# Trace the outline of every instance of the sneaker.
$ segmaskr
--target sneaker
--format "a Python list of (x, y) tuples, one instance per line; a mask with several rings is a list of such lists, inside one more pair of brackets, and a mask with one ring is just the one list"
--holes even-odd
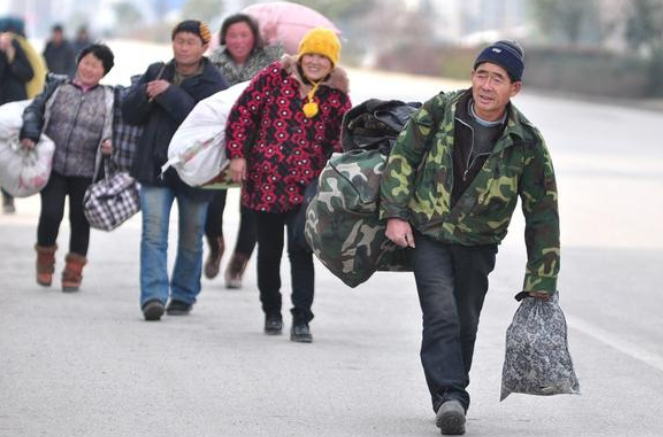
[(164, 313), (164, 306), (162, 302), (158, 300), (150, 300), (143, 305), (142, 310), (144, 317), (146, 321), (159, 321)]
[(292, 325), (291, 332), (290, 340), (294, 342), (311, 343), (312, 341), (312, 335), (308, 323), (302, 320), (294, 320)]
[(465, 424), (466, 420), (465, 409), (458, 400), (450, 400), (443, 403), (438, 410), (436, 416), (436, 424), (438, 428), (440, 428), (442, 435), (463, 435), (465, 432)]
[(264, 333), (268, 335), (278, 335), (282, 334), (283, 324), (282, 318), (280, 314), (273, 315), (267, 315), (265, 320)]
[(193, 305), (179, 300), (171, 299), (166, 308), (166, 313), (171, 316), (177, 316), (188, 315), (191, 310)]

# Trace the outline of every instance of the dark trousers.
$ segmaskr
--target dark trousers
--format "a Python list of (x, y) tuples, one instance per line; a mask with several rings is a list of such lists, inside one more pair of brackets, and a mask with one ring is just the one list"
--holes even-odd
[(83, 212), (83, 198), (86, 190), (92, 182), (92, 178), (78, 177), (65, 177), (53, 171), (45, 188), (40, 192), (41, 206), (37, 235), (37, 241), (38, 245), (46, 247), (55, 245), (58, 236), (60, 225), (64, 215), (65, 199), (69, 195), (69, 218), (71, 231), (70, 233), (69, 252), (86, 256), (89, 244), (90, 226)]
[(254, 212), (256, 219), (258, 239), (258, 258), (257, 269), (258, 285), (263, 312), (268, 315), (280, 313), (282, 305), (280, 267), (284, 244), (284, 225), (287, 229), (287, 248), (290, 265), (292, 289), (291, 299), (293, 306), (291, 312), (293, 317), (310, 321), (313, 317), (311, 310), (314, 294), (314, 269), (312, 253), (294, 242), (294, 223), (299, 209), (284, 213)]
[[(252, 210), (240, 205), (240, 224), (234, 253), (245, 255), (248, 259), (251, 256), (256, 244), (257, 237), (255, 219)], [(227, 190), (219, 190), (215, 195), (209, 205), (205, 226), (205, 235), (209, 241), (215, 241), (216, 238), (223, 237), (223, 214), (225, 207), (227, 194)]]
[(435, 412), (443, 402), (452, 399), (460, 401), (467, 411), (471, 399), (466, 389), (469, 384), (469, 377), (480, 314), (488, 287), (488, 275), (494, 269), (497, 250), (497, 245), (469, 247), (436, 242), (420, 234), (416, 234), (413, 252), (413, 265), (418, 293), (423, 316), (423, 335), (421, 349), (421, 359)]

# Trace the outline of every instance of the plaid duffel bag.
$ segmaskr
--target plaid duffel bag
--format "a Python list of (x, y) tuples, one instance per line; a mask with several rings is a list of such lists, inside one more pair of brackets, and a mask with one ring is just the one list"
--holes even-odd
[(106, 161), (105, 170), (105, 177), (90, 185), (86, 191), (83, 201), (84, 213), (92, 228), (108, 231), (113, 230), (130, 218), (140, 210), (139, 183), (126, 172), (118, 171), (113, 172)]

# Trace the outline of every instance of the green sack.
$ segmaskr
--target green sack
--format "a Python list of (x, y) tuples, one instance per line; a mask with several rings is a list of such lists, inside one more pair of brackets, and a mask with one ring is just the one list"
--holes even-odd
[(312, 199), (306, 211), (305, 238), (316, 256), (330, 271), (350, 287), (355, 287), (365, 281), (376, 271), (412, 271), (407, 250), (399, 248), (385, 236), (386, 222), (378, 218), (378, 206), (380, 194), (380, 181), (387, 157), (378, 150), (357, 149), (345, 153), (333, 155), (322, 172), (318, 180), (318, 192)]

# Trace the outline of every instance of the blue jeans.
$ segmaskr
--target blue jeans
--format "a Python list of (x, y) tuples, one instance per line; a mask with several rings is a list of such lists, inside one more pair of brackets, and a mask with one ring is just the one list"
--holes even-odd
[[(141, 290), (140, 301), (141, 307), (149, 300), (159, 300), (165, 304), (169, 298), (190, 304), (194, 304), (201, 289), (201, 277), (203, 246), (202, 238), (208, 202), (191, 199), (167, 187), (160, 187), (141, 185), (140, 196), (142, 215), (142, 229), (140, 259), (140, 282)], [(179, 215), (179, 227), (177, 252), (172, 277), (169, 282), (167, 266), (168, 237), (171, 207), (177, 199)]]
[(440, 243), (415, 232), (415, 247), (412, 254), (414, 273), (423, 316), (423, 330), (421, 352), (421, 359), (435, 412), (445, 400), (459, 400), (466, 410), (469, 408), (470, 398), (467, 390), (480, 314), (488, 287), (488, 275), (494, 269), (497, 250), (497, 245), (491, 245), (470, 247)]

